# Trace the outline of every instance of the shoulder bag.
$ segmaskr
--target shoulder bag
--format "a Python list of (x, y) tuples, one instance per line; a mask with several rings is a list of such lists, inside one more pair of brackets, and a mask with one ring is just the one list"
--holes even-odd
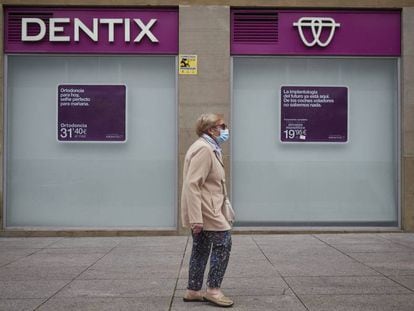
[(224, 216), (232, 227), (235, 219), (235, 213), (233, 209), (230, 201), (228, 197), (227, 192), (225, 181), (223, 178), (221, 181), (223, 188), (224, 197), (224, 201), (222, 207), (222, 212)]

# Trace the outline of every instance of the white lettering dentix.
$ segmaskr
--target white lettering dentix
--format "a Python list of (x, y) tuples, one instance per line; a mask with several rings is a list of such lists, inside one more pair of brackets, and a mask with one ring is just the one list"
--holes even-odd
[(62, 24), (66, 23), (70, 23), (70, 19), (68, 18), (51, 18), (49, 24), (49, 39), (50, 41), (63, 42), (69, 42), (71, 37), (67, 36), (57, 36), (56, 33), (63, 32), (65, 28), (61, 26), (57, 26), (56, 23), (62, 23)]
[(79, 42), (79, 30), (81, 29), (92, 41), (97, 42), (98, 40), (98, 19), (94, 18), (93, 19), (93, 30), (90, 30), (79, 18), (75, 18), (74, 21), (74, 40), (75, 42)]
[[(80, 37), (80, 33), (82, 32), (94, 42), (99, 42), (99, 25), (106, 25), (108, 29), (108, 42), (115, 42), (115, 26), (124, 24), (124, 42), (131, 42), (131, 22), (129, 18), (116, 18), (112, 19), (108, 18), (93, 18), (91, 28), (78, 18), (74, 18), (73, 25), (74, 41), (79, 43)], [(38, 18), (22, 18), (22, 26), (21, 41), (41, 41), (46, 35), (47, 28), (45, 22)], [(49, 18), (49, 41), (54, 42), (68, 42), (71, 40), (70, 36), (66, 36), (62, 35), (65, 29), (65, 24), (70, 24), (70, 18)], [(146, 24), (143, 23), (141, 19), (132, 19), (140, 31), (133, 42), (139, 43), (146, 35), (150, 41), (155, 43), (160, 42), (150, 30), (157, 21), (157, 19), (152, 19)], [(28, 28), (30, 24), (39, 26), (39, 33), (28, 35)]]
[(151, 33), (150, 28), (154, 25), (157, 20), (155, 19), (151, 19), (147, 25), (143, 24), (141, 20), (139, 19), (134, 19), (135, 23), (141, 28), (141, 32), (136, 38), (134, 41), (135, 42), (140, 42), (144, 35), (147, 35), (152, 42), (158, 42), (158, 39)]
[(124, 28), (124, 38), (125, 42), (130, 42), (130, 19), (128, 18), (125, 19)]
[[(44, 22), (41, 19), (37, 18), (22, 18), (22, 27), (21, 40), (24, 41), (38, 41), (42, 40), (46, 33), (46, 26)], [(39, 34), (30, 36), (27, 34), (28, 26), (29, 22), (31, 24), (37, 24), (40, 28)]]
[(108, 24), (108, 41), (110, 42), (114, 42), (114, 30), (115, 24), (122, 24), (124, 20), (120, 19), (108, 19), (104, 18), (106, 19), (101, 19), (100, 22), (102, 24)]

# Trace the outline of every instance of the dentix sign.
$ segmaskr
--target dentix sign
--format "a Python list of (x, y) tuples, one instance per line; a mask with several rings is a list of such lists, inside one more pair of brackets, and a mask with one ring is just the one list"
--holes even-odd
[(5, 53), (12, 53), (82, 53), (95, 54), (99, 53), (134, 54), (178, 54), (178, 13), (176, 9), (135, 9), (59, 8), (35, 8), (5, 7)]
[[(137, 27), (139, 32), (133, 42), (138, 43), (146, 36), (152, 43), (158, 43), (159, 41), (150, 30), (158, 20), (153, 18), (146, 24), (140, 19), (134, 18), (132, 24), (130, 18), (92, 18), (92, 26), (90, 27), (86, 25), (81, 19), (75, 17), (72, 21), (70, 18), (51, 18), (46, 21), (39, 18), (22, 18), (21, 23), (22, 27), (21, 36), (21, 41), (42, 41), (46, 36), (47, 28), (47, 24), (49, 25), (48, 29), (49, 35), (48, 40), (52, 42), (68, 42), (72, 41), (79, 42), (81, 34), (95, 42), (98, 42), (103, 39), (109, 42), (115, 42), (115, 27), (120, 25), (123, 29), (123, 35), (122, 39), (126, 42), (131, 42), (131, 27)], [(103, 27), (107, 27), (107, 38), (99, 38), (99, 32)], [(72, 26), (73, 28), (73, 38), (68, 35), (64, 35), (66, 28)], [(31, 34), (28, 33), (28, 27), (37, 28), (37, 33)]]

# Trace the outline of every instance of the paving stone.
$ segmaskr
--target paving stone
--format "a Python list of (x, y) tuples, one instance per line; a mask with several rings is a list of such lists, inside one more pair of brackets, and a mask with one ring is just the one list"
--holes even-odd
[(410, 289), (414, 292), (414, 276), (390, 276), (391, 279), (396, 281), (397, 282)]
[(301, 300), (303, 301), (310, 311), (392, 311), (396, 310), (401, 311), (412, 311), (414, 303), (414, 295), (398, 295), (394, 294), (390, 295), (385, 295), (381, 294), (379, 295), (300, 295)]
[(414, 251), (414, 250), (407, 247), (401, 245), (397, 245), (390, 242), (379, 242), (377, 243), (362, 243), (354, 244), (350, 243), (342, 244), (334, 244), (334, 247), (342, 252), (347, 253), (358, 253), (362, 252), (367, 253), (367, 252), (371, 253), (375, 253), (379, 252), (384, 253), (390, 253), (405, 252)]
[[(232, 246), (232, 252), (246, 252), (257, 251), (259, 250), (259, 246), (255, 243), (250, 243), (246, 244), (246, 245), (241, 242), (235, 242), (233, 239)], [(189, 243), (188, 248), (190, 248), (191, 250), (192, 243)]]
[(366, 277), (352, 276), (347, 276), (343, 277), (286, 277), (285, 280), (298, 295), (321, 295), (356, 294), (354, 295), (363, 294), (410, 294), (411, 292), (405, 288), (399, 285), (391, 280), (381, 276)]
[(335, 276), (358, 275), (365, 276), (378, 275), (378, 273), (368, 267), (345, 256), (332, 256), (328, 257), (315, 255), (313, 256), (305, 256), (288, 258), (270, 257), (270, 259), (277, 271), (283, 276)]
[(79, 277), (79, 279), (90, 280), (97, 280), (101, 279), (104, 280), (113, 279), (117, 280), (130, 279), (140, 279), (144, 278), (146, 279), (150, 278), (157, 279), (173, 278), (177, 278), (179, 271), (179, 266), (177, 265), (140, 266), (136, 265), (129, 266), (123, 265), (103, 265), (99, 266), (94, 266), (83, 272)]
[(257, 242), (259, 244), (267, 244), (281, 242), (279, 243), (284, 243), (307, 244), (311, 243), (315, 244), (319, 244), (321, 243), (318, 239), (311, 235), (305, 234), (278, 234), (274, 235), (256, 235), (252, 236), (253, 240)]
[(380, 234), (381, 237), (390, 241), (391, 242), (400, 244), (410, 248), (410, 249), (414, 250), (414, 234), (412, 233), (390, 233), (388, 234)]
[(86, 266), (60, 267), (46, 267), (48, 266), (39, 267), (31, 266), (27, 267), (15, 266), (12, 267), (8, 266), (0, 268), (0, 280), (5, 281), (20, 281), (43, 280), (71, 280), (77, 276), (83, 271), (88, 267)]
[(175, 245), (168, 245), (164, 246), (150, 246), (134, 247), (130, 248), (126, 247), (117, 247), (112, 250), (109, 254), (119, 255), (123, 255), (148, 256), (148, 255), (153, 257), (158, 256), (168, 255), (177, 256), (182, 256), (183, 252), (184, 252), (184, 248), (178, 247)]
[(60, 240), (62, 238), (0, 238), (0, 249), (5, 248), (44, 248), (49, 246)]
[(265, 256), (268, 257), (285, 259), (307, 257), (323, 257), (327, 258), (332, 257), (344, 257), (344, 255), (339, 251), (329, 246), (325, 245), (304, 245), (291, 247), (293, 245), (289, 245), (285, 247), (263, 247), (262, 250)]
[[(296, 297), (288, 290), (285, 295), (265, 296), (242, 296), (232, 297), (235, 303), (231, 309), (232, 310), (255, 311), (284, 310), (282, 311), (306, 311), (306, 309)], [(189, 303), (183, 302), (182, 297), (176, 297), (173, 302), (171, 310), (173, 311), (188, 310), (214, 310), (215, 306), (205, 302), (193, 302)]]
[(0, 267), (5, 265), (10, 264), (10, 263), (25, 257), (33, 253), (38, 251), (38, 249), (13, 249), (3, 248), (5, 249), (0, 249)]
[(0, 281), (0, 299), (20, 299), (47, 298), (53, 295), (60, 289), (66, 285), (70, 281), (52, 281), (37, 280), (33, 281)]
[[(232, 273), (234, 271), (241, 272), (244, 270), (243, 274), (251, 276), (249, 275), (256, 273), (260, 274), (267, 273), (273, 276), (275, 271), (272, 265), (269, 261), (265, 259), (257, 260), (243, 259), (237, 258), (230, 261), (227, 268), (228, 273)], [(241, 275), (237, 277), (242, 277)]]
[[(233, 234), (232, 237), (232, 241), (233, 247), (239, 248), (238, 247), (239, 245), (243, 247), (244, 248), (257, 247), (256, 243), (253, 237), (254, 236), (236, 235)], [(191, 242), (191, 239), (188, 240)]]
[(350, 255), (352, 257), (368, 266), (373, 268), (383, 274), (388, 275), (414, 275), (414, 252), (403, 252), (401, 253), (392, 253), (394, 254), (386, 253), (354, 253)]
[(0, 267), (7, 265), (23, 257), (25, 256), (19, 255), (21, 256), (17, 255), (5, 254), (0, 254)]
[(378, 236), (388, 239), (395, 240), (393, 241), (399, 240), (410, 241), (414, 242), (414, 233), (381, 233), (383, 234), (378, 234)]
[(123, 248), (139, 248), (145, 250), (152, 249), (156, 251), (166, 252), (169, 251), (178, 251), (182, 252), (186, 246), (188, 238), (179, 236), (180, 237), (176, 237), (143, 237), (123, 238), (119, 243), (118, 247)]
[(178, 263), (164, 263), (166, 264), (158, 263), (152, 263), (148, 262), (144, 263), (137, 262), (135, 263), (127, 263), (123, 265), (122, 263), (111, 264), (109, 263), (99, 263), (90, 267), (88, 270), (107, 271), (141, 271), (142, 274), (161, 273), (173, 273), (175, 277), (178, 273), (180, 266)]
[(54, 297), (39, 308), (38, 310), (45, 311), (81, 311), (85, 310), (90, 311), (120, 311), (118, 310), (127, 311), (167, 311), (170, 303), (170, 297), (156, 297), (134, 298), (97, 298), (81, 297), (61, 298)]
[(175, 279), (164, 279), (160, 280), (150, 279), (143, 279), (139, 280), (76, 280), (71, 283), (56, 295), (56, 297), (116, 297), (131, 298), (144, 297), (165, 296), (172, 295), (175, 287), (176, 281)]
[(50, 248), (87, 248), (92, 247), (90, 248), (103, 247), (114, 247), (118, 245), (121, 240), (120, 238), (114, 237), (79, 237), (75, 238), (63, 238), (58, 241), (50, 246)]
[[(316, 235), (290, 235), (234, 236), (232, 254), (222, 286), (224, 293), (236, 300), (233, 310), (306, 310), (302, 303), (306, 304), (308, 311), (363, 310), (411, 310), (414, 303), (414, 234), (408, 234), (322, 234)], [(191, 240), (186, 237), (117, 237), (107, 238), (0, 238), (0, 262), (14, 261), (0, 268), (0, 310), (34, 310), (41, 304), (40, 310), (169, 310), (170, 302), (173, 297), (172, 310), (212, 310), (216, 307), (206, 303), (184, 303), (182, 299), (187, 283), (189, 258), (191, 253)], [(393, 281), (372, 269), (386, 273)], [(299, 298), (290, 290), (289, 285), (294, 289)]]
[[(234, 260), (238, 258), (246, 258), (252, 260), (260, 260), (265, 259), (265, 257), (261, 251), (257, 248), (253, 250), (247, 250), (249, 251), (243, 250), (244, 251), (239, 251), (232, 249), (230, 256), (230, 260)], [(188, 259), (190, 255), (191, 254), (188, 254)]]
[(185, 245), (169, 244), (165, 244), (167, 245), (148, 245), (138, 246), (140, 245), (132, 246), (127, 246), (117, 247), (115, 251), (119, 252), (126, 248), (131, 247), (129, 252), (130, 252), (134, 249), (138, 251), (139, 253), (144, 254), (160, 254), (160, 256), (163, 254), (170, 254), (168, 253), (177, 254), (181, 254), (183, 253), (185, 249)]
[(90, 254), (99, 254), (102, 256), (106, 254), (114, 248), (112, 247), (82, 247), (78, 248), (72, 247), (74, 248), (46, 248), (38, 251), (37, 254)]
[(354, 234), (350, 233), (352, 234), (319, 234), (315, 235), (315, 237), (329, 244), (364, 244), (371, 243), (384, 242), (384, 238), (383, 238), (377, 234), (364, 234), (360, 233)]
[[(194, 310), (201, 311), (208, 310), (212, 311), (215, 307), (210, 304), (211, 303), (205, 302), (184, 302), (182, 298), (183, 297), (174, 297), (172, 305), (171, 311), (181, 311)], [(234, 307), (230, 309), (233, 311)]]
[(247, 266), (267, 266), (271, 267), (271, 265), (267, 258), (264, 256), (258, 257), (258, 258), (230, 256), (229, 265), (234, 266), (238, 266), (242, 265)]
[[(248, 246), (251, 245), (255, 245), (256, 243), (254, 238), (259, 236), (261, 235), (250, 235), (236, 234), (232, 233), (232, 240), (234, 244), (239, 244)], [(191, 241), (191, 238), (188, 240)]]
[(41, 304), (45, 299), (0, 299), (0, 310), (9, 311), (30, 311), (35, 310), (35, 308)]
[(147, 266), (166, 265), (172, 266), (176, 265), (180, 265), (182, 260), (182, 254), (170, 253), (159, 255), (161, 254), (140, 254), (126, 253), (112, 252), (106, 255), (98, 261), (97, 265), (119, 265), (117, 264), (126, 265), (143, 265)]
[(37, 253), (30, 256), (25, 257), (20, 260), (19, 261), (9, 265), (9, 267), (23, 268), (38, 267), (61, 267), (84, 266), (88, 266), (94, 263), (104, 255), (99, 253), (89, 254), (37, 254)]

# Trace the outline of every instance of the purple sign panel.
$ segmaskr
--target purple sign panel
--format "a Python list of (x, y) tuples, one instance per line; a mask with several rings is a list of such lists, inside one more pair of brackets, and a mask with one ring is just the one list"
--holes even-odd
[(178, 54), (178, 13), (176, 9), (91, 8), (48, 8), (6, 7), (5, 12), (5, 42), (4, 47), (6, 53), (89, 53), (93, 54), (102, 53), (131, 54)]
[(58, 85), (57, 136), (59, 142), (126, 142), (126, 85)]
[(360, 56), (401, 56), (401, 11), (323, 11), (309, 10), (305, 11), (299, 10), (232, 10), (232, 16), (231, 33), (232, 37), (231, 46), (231, 54), (236, 55), (337, 55)]
[(283, 86), (281, 89), (281, 105), (280, 140), (283, 142), (316, 142), (339, 143), (344, 143), (348, 141), (348, 88), (340, 86), (323, 87), (315, 86)]

